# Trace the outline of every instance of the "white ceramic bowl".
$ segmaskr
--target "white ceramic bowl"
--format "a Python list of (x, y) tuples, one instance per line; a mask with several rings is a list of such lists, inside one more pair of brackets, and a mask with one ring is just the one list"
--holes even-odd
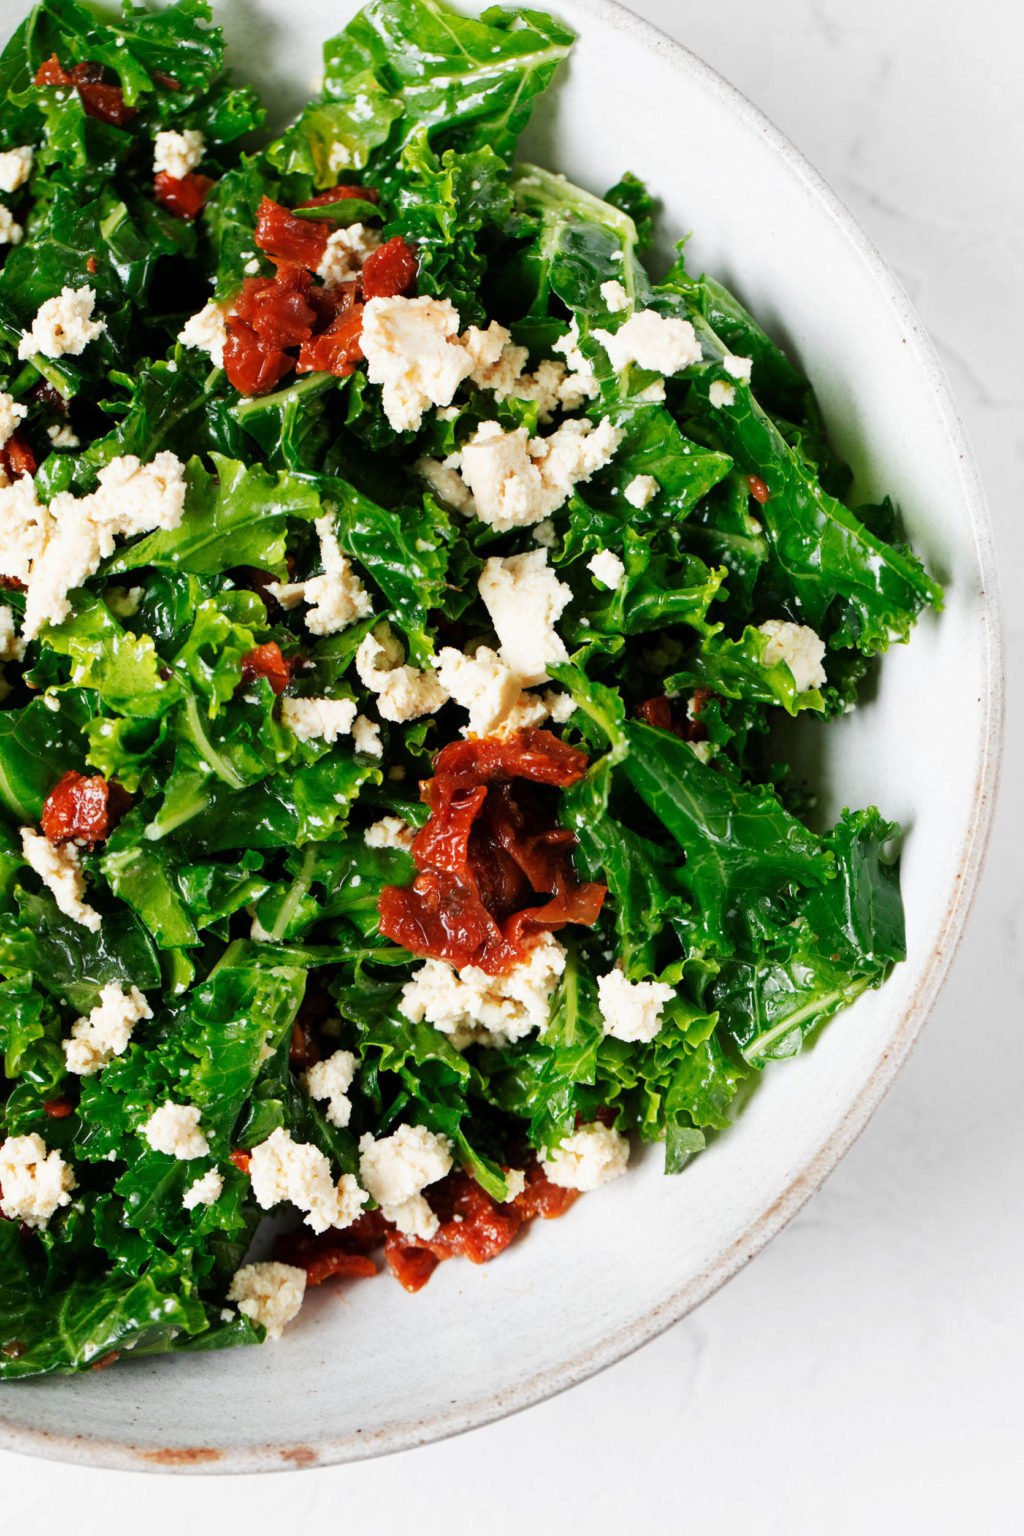
[[(0, 1400), (0, 1446), (95, 1465), (216, 1472), (274, 1469), (355, 1459), (415, 1445), (493, 1420), (580, 1381), (653, 1337), (724, 1283), (790, 1219), (845, 1153), (891, 1083), (936, 996), (961, 931), (980, 869), (998, 770), (1002, 697), (991, 536), (976, 471), (937, 359), (895, 278), (829, 188), (755, 109), (699, 60), (608, 0), (549, 0), (580, 35), (570, 68), (529, 132), (527, 153), (599, 192), (628, 167), (647, 179), (664, 201), (668, 238), (694, 231), (688, 260), (726, 280), (799, 357), (817, 387), (835, 443), (854, 464), (864, 497), (887, 490), (897, 496), (915, 547), (947, 585), (947, 607), (885, 661), (877, 697), (824, 736), (826, 810), (874, 802), (908, 829), (903, 868), (910, 957), (888, 983), (831, 1024), (814, 1050), (773, 1070), (736, 1125), (677, 1180), (662, 1177), (659, 1152), (648, 1154), (629, 1177), (580, 1203), (565, 1220), (539, 1226), (492, 1266), (444, 1265), (423, 1293), (411, 1298), (388, 1278), (313, 1295), (282, 1344), (218, 1355), (125, 1364), (103, 1374), (11, 1385)], [(222, 8), (237, 65), (293, 109), (318, 71), (318, 45), (355, 6), (333, 0), (303, 0), (301, 31), (287, 0), (229, 0)], [(2, 0), (4, 33), (20, 18), (24, 0)]]

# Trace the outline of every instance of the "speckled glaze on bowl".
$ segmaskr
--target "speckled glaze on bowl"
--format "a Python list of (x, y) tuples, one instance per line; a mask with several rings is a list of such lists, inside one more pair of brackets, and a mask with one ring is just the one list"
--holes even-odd
[[(946, 974), (978, 880), (998, 775), (1002, 709), (1001, 653), (990, 528), (974, 463), (935, 354), (894, 276), (829, 188), (759, 112), (700, 60), (609, 0), (549, 0), (580, 35), (571, 65), (529, 132), (524, 151), (599, 192), (628, 167), (646, 178), (665, 203), (668, 239), (694, 230), (689, 262), (725, 279), (800, 358), (817, 387), (834, 440), (854, 465), (864, 498), (888, 489), (897, 497), (916, 548), (948, 587), (947, 607), (885, 661), (876, 696), (815, 743), (828, 812), (873, 801), (908, 829), (903, 870), (910, 957), (887, 984), (830, 1025), (813, 1051), (770, 1072), (740, 1120), (678, 1180), (663, 1179), (657, 1153), (643, 1158), (630, 1177), (581, 1202), (566, 1220), (537, 1228), (492, 1266), (444, 1265), (425, 1292), (411, 1299), (387, 1279), (312, 1297), (280, 1345), (204, 1357), (131, 1362), (99, 1375), (13, 1384), (0, 1395), (0, 1447), (95, 1466), (213, 1473), (284, 1469), (357, 1459), (414, 1446), (488, 1422), (573, 1385), (635, 1349), (695, 1307), (758, 1252), (816, 1190), (863, 1128), (907, 1055)], [(283, 112), (299, 107), (319, 66), (318, 44), (356, 8), (345, 0), (303, 0), (301, 35), (286, 0), (227, 0), (221, 7), (238, 69), (272, 91)], [(23, 0), (0, 0), (5, 36), (23, 14)]]

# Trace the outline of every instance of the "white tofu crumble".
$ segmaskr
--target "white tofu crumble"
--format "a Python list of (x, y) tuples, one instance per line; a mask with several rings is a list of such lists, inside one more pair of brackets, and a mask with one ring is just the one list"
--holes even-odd
[(557, 1148), (548, 1152), (542, 1166), (549, 1181), (563, 1188), (589, 1192), (625, 1173), (629, 1157), (629, 1141), (612, 1127), (607, 1127), (599, 1122), (593, 1122), (582, 1126), (563, 1140)]
[(324, 254), (317, 269), (317, 274), (327, 286), (339, 284), (355, 277), (361, 270), (366, 259), (381, 243), (380, 231), (357, 222), (351, 225), (334, 230), (328, 238)]
[(659, 492), (660, 486), (656, 478), (646, 474), (637, 474), (624, 488), (623, 494), (627, 502), (638, 510), (643, 510)]
[(318, 1234), (330, 1228), (347, 1228), (358, 1216), (368, 1196), (352, 1175), (345, 1174), (335, 1182), (329, 1160), (317, 1147), (309, 1143), (295, 1142), (288, 1131), (279, 1127), (267, 1139), (251, 1151), (250, 1172), (253, 1194), (261, 1208), (269, 1210), (284, 1202), (291, 1203), (304, 1213), (305, 1222)]
[(548, 1026), (551, 998), (566, 964), (566, 951), (549, 932), (538, 936), (523, 962), (496, 976), (471, 965), (458, 970), (443, 960), (428, 959), (403, 987), (398, 1010), (413, 1023), (425, 1021), (451, 1038), (456, 1049), (463, 1050), (472, 1044), (507, 1045)]
[(463, 736), (482, 736), (503, 735), (541, 724), (550, 717), (563, 724), (575, 708), (571, 696), (548, 690), (543, 695), (524, 692), (522, 678), (490, 647), (479, 645), (471, 656), (446, 646), (438, 653), (437, 668), (438, 676), (453, 701), (467, 710), (469, 719), (462, 731)]
[(56, 1150), (49, 1150), (39, 1134), (34, 1132), (26, 1135), (8, 1137), (0, 1146), (0, 1212), (9, 1220), (21, 1222), (33, 1229), (45, 1228), (57, 1210), (69, 1205), (76, 1180), (72, 1169)]
[(735, 400), (735, 385), (722, 380), (715, 380), (710, 384), (708, 395), (710, 405), (716, 409), (731, 406)]
[(24, 232), (22, 225), (16, 221), (9, 208), (5, 204), (0, 204), (0, 246), (7, 245), (16, 246), (22, 241)]
[(29, 145), (22, 145), (0, 152), (0, 191), (10, 194), (20, 189), (28, 180), (31, 174), (34, 158), (34, 148)]
[(479, 579), (478, 590), (499, 639), (501, 658), (518, 676), (523, 686), (533, 686), (548, 681), (548, 666), (567, 660), (568, 652), (554, 625), (573, 596), (569, 586), (561, 582), (547, 564), (547, 549), (536, 549), (511, 557), (491, 557), (486, 560)]
[(510, 331), (493, 320), (485, 331), (471, 325), (460, 341), (473, 363), (469, 381), (492, 393), (498, 401), (513, 398), (534, 401), (538, 404), (538, 417), (543, 422), (549, 421), (559, 407), (574, 409), (590, 392), (590, 376), (582, 382), (568, 374), (564, 363), (551, 359), (542, 360), (534, 372), (527, 372), (528, 348), (512, 343)]
[(584, 483), (611, 461), (622, 439), (622, 431), (605, 418), (595, 427), (587, 420), (570, 419), (548, 436), (531, 438), (524, 426), (506, 432), (497, 421), (483, 422), (472, 439), (464, 445), (459, 456), (462, 477), (473, 496), (477, 518), (500, 532), (541, 522), (562, 507), (577, 484)]
[(552, 344), (552, 350), (564, 357), (569, 372), (562, 384), (560, 393), (562, 406), (567, 410), (575, 410), (599, 393), (599, 386), (590, 361), (581, 350), (578, 323), (574, 315), (566, 333)]
[(51, 423), (47, 428), (47, 435), (53, 447), (59, 449), (74, 449), (80, 447), (80, 440), (69, 423)]
[(428, 1239), (438, 1230), (439, 1221), (422, 1195), (422, 1190), (445, 1176), (453, 1166), (451, 1143), (447, 1136), (435, 1134), (424, 1127), (402, 1124), (392, 1135), (376, 1140), (367, 1132), (359, 1142), (361, 1180), (381, 1209), (385, 1219), (393, 1222), (402, 1233)]
[(92, 1076), (127, 1049), (136, 1023), (152, 1017), (152, 1011), (144, 995), (134, 985), (127, 990), (118, 982), (109, 982), (102, 987), (98, 1003), (87, 1016), (81, 1017), (72, 1025), (71, 1034), (62, 1044), (68, 1072), (80, 1076)]
[(607, 309), (614, 314), (622, 312), (630, 307), (630, 299), (622, 283), (618, 280), (613, 279), (600, 284), (600, 295)]
[(722, 359), (722, 366), (725, 371), (738, 380), (749, 383), (752, 373), (753, 359), (726, 352)]
[(663, 983), (651, 981), (630, 982), (620, 969), (614, 969), (598, 979), (599, 1006), (605, 1035), (627, 1042), (648, 1043), (655, 1038), (661, 1028), (661, 1016), (665, 1006), (674, 996), (673, 988)]
[(22, 850), (25, 858), (53, 896), (59, 910), (74, 921), (94, 933), (101, 927), (101, 915), (85, 902), (85, 878), (80, 866), (78, 850), (72, 843), (55, 846), (43, 835), (25, 826), (21, 831)]
[(165, 173), (175, 179), (182, 180), (195, 170), (202, 159), (205, 143), (203, 134), (196, 130), (186, 129), (182, 130), (164, 130), (157, 133), (154, 142), (154, 155), (153, 168), (155, 174)]
[(201, 310), (191, 316), (178, 334), (177, 340), (184, 347), (205, 352), (216, 368), (224, 368), (224, 350), (228, 337), (225, 307), (211, 299)]
[(356, 1057), (350, 1051), (338, 1050), (325, 1060), (316, 1063), (303, 1075), (303, 1083), (310, 1098), (319, 1101), (326, 1101), (325, 1117), (334, 1127), (343, 1128), (349, 1124), (352, 1107), (348, 1092), (353, 1081), (357, 1063)]
[(772, 666), (782, 661), (789, 668), (797, 691), (801, 693), (822, 687), (828, 680), (823, 664), (826, 646), (813, 628), (783, 620), (768, 620), (759, 626), (760, 633), (766, 636), (768, 641), (762, 652), (762, 661), (765, 666)]
[(450, 301), (424, 296), (413, 298), (395, 297), (373, 297), (364, 308), (361, 342), (370, 382), (381, 386), (384, 413), (395, 431), (418, 430), (427, 408), (450, 405), (460, 384), (469, 376), (473, 361), (459, 342), (459, 314)]
[(367, 847), (383, 849), (396, 849), (410, 853), (415, 836), (415, 829), (398, 816), (386, 816), (367, 827), (364, 833), (364, 842)]
[(187, 1189), (182, 1198), (183, 1208), (188, 1211), (201, 1207), (209, 1207), (218, 1200), (223, 1192), (224, 1183), (223, 1176), (216, 1170), (210, 1170)]
[(447, 701), (447, 695), (434, 669), (418, 669), (404, 663), (404, 648), (387, 626), (383, 625), (375, 632), (364, 637), (357, 650), (355, 660), (357, 674), (365, 687), (377, 696), (377, 708), (384, 719), (396, 723), (436, 712)]
[(357, 715), (352, 726), (353, 743), (357, 753), (379, 759), (383, 757), (383, 748), (380, 725), (363, 715)]
[(339, 736), (349, 734), (355, 719), (357, 707), (354, 701), (349, 699), (333, 699), (325, 697), (297, 698), (286, 696), (281, 699), (281, 716), (283, 721), (300, 741), (321, 740), (333, 744)]
[(339, 545), (333, 513), (328, 513), (316, 519), (315, 526), (318, 536), (323, 574), (295, 583), (267, 583), (267, 589), (286, 610), (293, 609), (301, 600), (309, 604), (304, 620), (306, 628), (313, 634), (324, 635), (339, 633), (361, 618), (369, 617), (372, 612), (372, 603), (369, 594)]
[(626, 568), (620, 557), (613, 551), (602, 549), (589, 558), (587, 566), (596, 580), (605, 587), (614, 590), (620, 587), (626, 577)]
[(505, 1173), (506, 1192), (502, 1203), (510, 1203), (519, 1197), (524, 1192), (526, 1185), (526, 1176), (524, 1170), (516, 1169), (508, 1169)]
[(664, 317), (652, 309), (635, 312), (613, 333), (601, 328), (595, 328), (592, 334), (600, 342), (616, 372), (622, 372), (630, 363), (662, 375), (673, 375), (700, 361), (702, 356), (701, 346), (691, 322), (675, 317)]
[(307, 1282), (306, 1271), (299, 1267), (269, 1261), (242, 1266), (234, 1275), (227, 1299), (236, 1303), (238, 1312), (253, 1322), (264, 1327), (268, 1340), (279, 1340), (284, 1329), (298, 1314), (303, 1303)]
[(201, 1112), (197, 1106), (169, 1101), (157, 1108), (141, 1128), (143, 1136), (153, 1150), (171, 1156), (180, 1161), (187, 1161), (207, 1156), (210, 1150), (207, 1137), (200, 1127)]
[(0, 604), (0, 663), (15, 660), (22, 660), (26, 647), (17, 635), (15, 614), (7, 604)]
[(17, 356), (25, 361), (39, 354), (52, 358), (81, 355), (86, 346), (106, 330), (106, 321), (92, 319), (96, 298), (95, 290), (87, 285), (76, 289), (64, 286), (59, 294), (44, 301), (39, 308), (30, 328), (21, 334)]
[(4, 448), (27, 414), (27, 408), (18, 402), (8, 393), (0, 390), (0, 448)]

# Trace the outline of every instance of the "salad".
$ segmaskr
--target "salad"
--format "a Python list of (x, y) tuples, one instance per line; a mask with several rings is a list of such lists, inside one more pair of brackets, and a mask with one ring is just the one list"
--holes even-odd
[(632, 1146), (659, 1141), (674, 1175), (723, 1127), (767, 1062), (786, 1056), (904, 957), (897, 828), (871, 808), (819, 825), (811, 787), (786, 766), (787, 742), (852, 710), (869, 667), (942, 593), (903, 540), (892, 504), (855, 507), (806, 378), (731, 294), (677, 256), (653, 276), (654, 197), (630, 170), (600, 196), (516, 155), (517, 137), (574, 41), (559, 20), (535, 10), (492, 9), (471, 20), (437, 0), (372, 0), (325, 48), (321, 92), (277, 138), (254, 90), (233, 80), (206, 0), (101, 15), (72, 0), (42, 0), (0, 56), (0, 1203), (0, 1377), (97, 1368), (122, 1355), (205, 1350), (277, 1338), (313, 1285), (390, 1270), (412, 1292), (447, 1258), (493, 1259), (523, 1228), (626, 1172)]

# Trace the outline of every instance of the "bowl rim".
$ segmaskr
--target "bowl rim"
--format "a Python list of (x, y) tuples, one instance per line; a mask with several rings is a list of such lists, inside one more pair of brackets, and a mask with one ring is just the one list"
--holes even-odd
[(794, 1217), (829, 1176), (865, 1128), (908, 1057), (949, 973), (977, 890), (989, 842), (1002, 764), (1005, 705), (1005, 656), (994, 534), (981, 478), (967, 432), (938, 354), (899, 279), (849, 209), (823, 176), (756, 105), (694, 51), (617, 0), (588, 0), (588, 9), (598, 22), (631, 35), (638, 44), (697, 78), (767, 143), (851, 244), (903, 328), (909, 350), (915, 354), (960, 465), (964, 506), (972, 533), (982, 585), (976, 599), (983, 658), (982, 733), (972, 794), (973, 811), (958, 851), (957, 875), (916, 989), (889, 1037), (888, 1045), (853, 1104), (779, 1197), (706, 1267), (639, 1318), (564, 1362), (534, 1374), (504, 1394), (482, 1394), (428, 1419), (325, 1438), (314, 1445), (296, 1446), (289, 1441), (219, 1449), (184, 1445), (157, 1450), (123, 1441), (34, 1429), (0, 1418), (0, 1450), (69, 1463), (116, 1470), (226, 1474), (289, 1470), (351, 1462), (412, 1449), (490, 1424), (576, 1386), (633, 1353), (704, 1302), (754, 1258)]

